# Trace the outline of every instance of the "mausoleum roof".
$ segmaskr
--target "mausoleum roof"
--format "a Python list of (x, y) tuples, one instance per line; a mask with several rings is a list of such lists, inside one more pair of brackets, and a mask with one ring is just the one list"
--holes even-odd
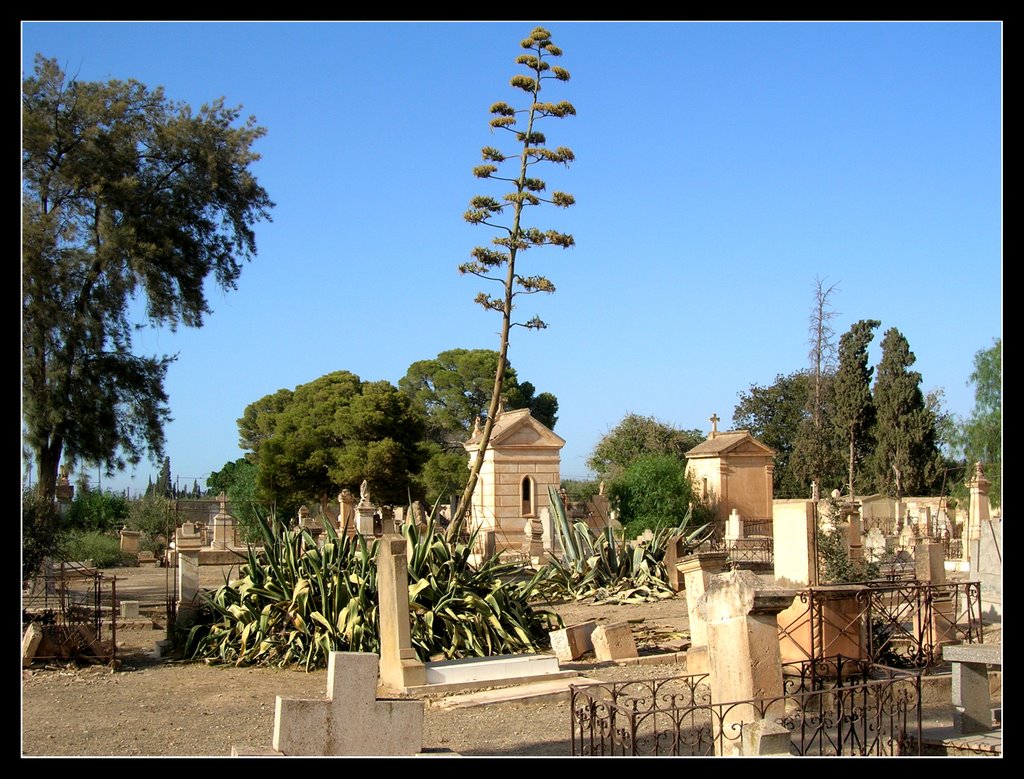
[(733, 431), (716, 433), (684, 454), (688, 458), (718, 457), (731, 453), (749, 455), (765, 455), (774, 456), (776, 452), (757, 440), (746, 430)]

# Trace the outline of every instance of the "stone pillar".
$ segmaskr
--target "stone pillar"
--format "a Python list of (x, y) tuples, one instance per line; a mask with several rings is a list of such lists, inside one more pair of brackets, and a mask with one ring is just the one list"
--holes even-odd
[(176, 618), (180, 621), (194, 614), (200, 588), (200, 575), (199, 548), (179, 548), (177, 550), (178, 576), (178, 589), (179, 597), (176, 612)]
[[(710, 669), (708, 654), (707, 626), (698, 608), (699, 600), (705, 593), (711, 578), (716, 575), (727, 571), (728, 552), (700, 552), (682, 558), (676, 568), (683, 577), (686, 595), (691, 644), (687, 652), (686, 662), (688, 674), (707, 673)], [(670, 541), (669, 548), (675, 547), (675, 543)]]
[(219, 503), (219, 510), (213, 519), (213, 536), (211, 545), (218, 549), (226, 549), (232, 546), (234, 542), (236, 521), (227, 509), (227, 495), (222, 491), (218, 497)]
[(773, 509), (773, 548), (775, 579), (780, 586), (793, 587), (803, 587), (817, 583), (817, 562), (815, 558), (815, 503), (811, 501), (793, 501), (777, 503)]
[(139, 550), (141, 532), (128, 530), (127, 528), (123, 528), (120, 532), (120, 551), (126, 554), (137, 554)]
[(727, 519), (724, 537), (726, 541), (735, 541), (744, 538), (743, 523), (738, 512), (734, 507)]
[(346, 488), (341, 491), (338, 496), (339, 508), (338, 529), (339, 535), (346, 533), (350, 536), (355, 535), (355, 514), (354, 510), (356, 502), (354, 494)]
[(851, 562), (863, 560), (862, 531), (862, 525), (859, 502), (845, 504), (842, 509), (842, 520), (848, 527), (848, 555)]
[(938, 584), (943, 584), (946, 578), (945, 574), (944, 553), (943, 545), (941, 541), (925, 538), (917, 542), (914, 548), (915, 576), (921, 583)]
[(397, 690), (426, 684), (426, 670), (424, 665), (417, 657), (411, 643), (411, 625), (408, 594), (407, 547), (405, 537), (389, 535), (381, 538), (377, 559), (381, 656), (380, 654), (380, 678), (382, 683)]
[(678, 592), (684, 589), (685, 587), (681, 572), (679, 569), (679, 564), (683, 558), (679, 554), (679, 545), (680, 539), (676, 536), (670, 536), (667, 542), (664, 558), (664, 563), (667, 575), (667, 582), (673, 591)]
[(560, 554), (561, 550), (560, 536), (552, 520), (549, 507), (543, 506), (538, 510), (542, 531), (542, 543), (543, 549), (549, 558)]
[(524, 541), (522, 550), (527, 559), (536, 564), (542, 564), (544, 552), (543, 537), (543, 528), (539, 517), (529, 517), (525, 519), (524, 531)]
[(777, 698), (761, 716), (749, 705), (732, 706), (715, 727), (728, 736), (720, 744), (716, 734), (716, 754), (739, 755), (742, 751), (740, 738), (741, 723), (780, 717), (785, 714), (783, 679), (778, 634), (778, 613), (790, 605), (797, 594), (795, 590), (769, 587), (753, 572), (742, 570), (718, 575), (712, 578), (698, 604), (698, 612), (707, 625), (712, 700), (721, 703), (745, 701), (750, 699)]
[(989, 488), (991, 483), (985, 476), (980, 462), (976, 462), (974, 474), (969, 482), (970, 494), (968, 523), (963, 534), (964, 542), (967, 549), (968, 560), (973, 552), (973, 546), (979, 537), (981, 524), (990, 520)]

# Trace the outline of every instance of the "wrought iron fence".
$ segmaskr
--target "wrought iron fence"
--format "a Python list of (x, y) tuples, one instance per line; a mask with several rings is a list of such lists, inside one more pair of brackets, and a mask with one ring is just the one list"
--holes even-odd
[(116, 621), (113, 612), (116, 602), (116, 586), (114, 581), (95, 570), (74, 562), (61, 561), (46, 568), (37, 581), (36, 591), (23, 595), (22, 623), (39, 622), (47, 641), (41, 646), (50, 648), (36, 653), (35, 658), (42, 660), (75, 660), (81, 658), (109, 662), (116, 659)]
[(937, 584), (914, 582), (868, 582), (868, 652), (873, 661), (892, 665), (924, 668), (942, 664), (941, 647), (951, 643), (980, 643), (984, 640), (981, 613), (981, 582), (952, 582)]
[(767, 718), (791, 731), (790, 753), (797, 755), (898, 755), (921, 748), (921, 675), (865, 664), (854, 659), (840, 657), (789, 667), (782, 696), (723, 703), (712, 702), (707, 675), (702, 675), (571, 687), (572, 755), (645, 755), (700, 756), (741, 754), (740, 737), (744, 726)]

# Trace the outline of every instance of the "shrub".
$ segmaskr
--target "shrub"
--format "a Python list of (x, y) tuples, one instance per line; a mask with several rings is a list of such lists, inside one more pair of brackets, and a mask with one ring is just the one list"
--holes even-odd
[(819, 572), (819, 579), (822, 584), (838, 584), (870, 580), (880, 575), (879, 565), (862, 560), (850, 560), (848, 552), (848, 526), (841, 521), (841, 510), (837, 500), (829, 497), (823, 523), (819, 522), (817, 528), (817, 548)]
[(152, 538), (173, 532), (175, 523), (171, 515), (171, 501), (163, 496), (152, 494), (148, 494), (141, 498), (129, 502), (127, 525), (129, 529), (140, 531)]
[(119, 529), (124, 526), (129, 516), (129, 502), (123, 495), (110, 491), (86, 490), (77, 491), (66, 513), (63, 522), (68, 529), (91, 531), (106, 531)]
[(553, 560), (541, 569), (542, 580), (541, 587), (547, 597), (580, 599), (593, 596), (597, 602), (619, 603), (648, 601), (672, 597), (676, 594), (669, 585), (664, 559), (669, 539), (683, 537), (685, 547), (695, 548), (707, 538), (711, 530), (710, 525), (692, 526), (690, 511), (676, 526), (661, 526), (655, 531), (652, 540), (625, 543), (618, 540), (610, 527), (598, 533), (582, 522), (570, 525), (557, 492), (549, 486), (549, 505), (563, 550), (563, 558)]
[(60, 547), (64, 532), (60, 526), (56, 505), (52, 502), (42, 498), (33, 490), (25, 490), (22, 495), (22, 571), (23, 579), (28, 580), (38, 572), (45, 558), (56, 554)]
[[(308, 531), (293, 531), (274, 518), (262, 523), (263, 550), (251, 548), (238, 580), (225, 584), (205, 600), (210, 616), (192, 628), (185, 648), (186, 656), (211, 662), (281, 666), (300, 665), (309, 670), (326, 666), (330, 651), (380, 652), (377, 577), (377, 540), (337, 535), (332, 526), (327, 526), (323, 547), (318, 547)], [(469, 565), (470, 543), (452, 540), (436, 531), (433, 515), (422, 533), (411, 523), (403, 526), (408, 548), (409, 595), (412, 614), (411, 639), (421, 661), (439, 654), (449, 658), (537, 651), (548, 642), (548, 631), (562, 626), (557, 615), (528, 606), (539, 580), (516, 581), (513, 567), (492, 558), (477, 566)]]
[(67, 534), (61, 550), (62, 556), (66, 559), (75, 561), (92, 560), (95, 567), (100, 568), (108, 568), (128, 565), (134, 563), (134, 556), (123, 554), (120, 549), (120, 539), (115, 536), (98, 531), (72, 531)]
[(640, 458), (630, 465), (623, 474), (612, 482), (609, 492), (612, 507), (617, 511), (619, 520), (623, 524), (627, 538), (634, 538), (646, 528), (676, 527), (689, 516), (699, 524), (707, 520), (708, 509), (695, 497), (691, 482), (685, 472), (685, 466), (677, 457), (670, 455), (655, 455)]

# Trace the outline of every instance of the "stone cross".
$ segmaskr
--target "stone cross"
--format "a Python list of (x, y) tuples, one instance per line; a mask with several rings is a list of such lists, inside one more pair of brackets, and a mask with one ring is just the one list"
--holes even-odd
[(424, 702), (415, 700), (377, 700), (378, 655), (368, 653), (331, 652), (329, 656), (326, 699), (276, 698), (273, 748), (285, 755), (319, 756), (414, 755), (422, 751)]
[(382, 683), (397, 690), (426, 684), (426, 668), (418, 658), (411, 642), (411, 617), (409, 603), (407, 546), (405, 537), (388, 535), (382, 538), (379, 545), (377, 558), (380, 637), (381, 654), (380, 675)]
[(714, 438), (717, 433), (717, 424), (720, 420), (716, 413), (713, 413), (709, 420), (712, 424), (711, 437)]

